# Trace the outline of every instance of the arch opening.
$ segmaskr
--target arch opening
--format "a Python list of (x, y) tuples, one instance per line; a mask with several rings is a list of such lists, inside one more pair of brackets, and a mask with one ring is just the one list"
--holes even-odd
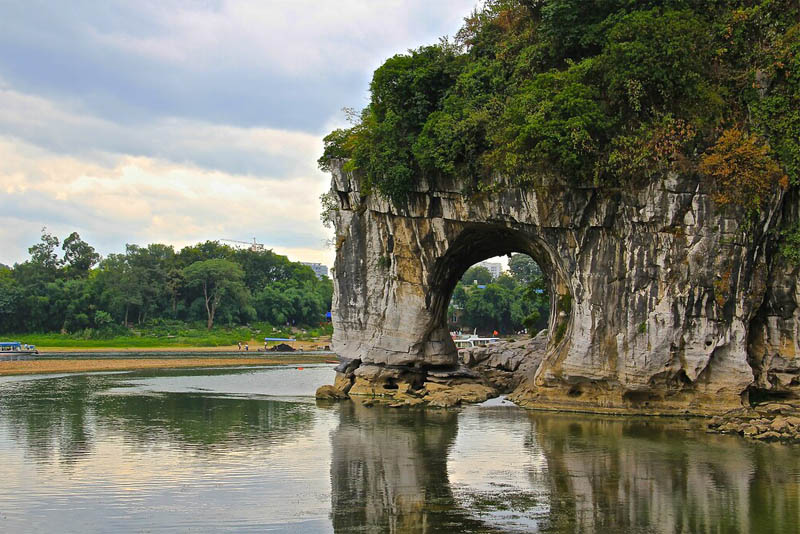
[(505, 257), (491, 258), (469, 267), (457, 282), (452, 292), (447, 314), (448, 328), (453, 336), (470, 334), (487, 337), (492, 337), (528, 334), (532, 336), (549, 327), (550, 304), (549, 281), (533, 258), (523, 253), (513, 253)]
[[(521, 317), (519, 308), (514, 320), (507, 316), (507, 324), (480, 325), (474, 324), (478, 317), (472, 317), (473, 332), (476, 327), (479, 334), (493, 334), (495, 330), (507, 334), (518, 333), (514, 326), (528, 327), (528, 334), (534, 329), (548, 329), (547, 347), (559, 346), (568, 336), (572, 314), (572, 294), (565, 271), (559, 260), (541, 237), (536, 234), (502, 226), (476, 225), (463, 230), (442, 257), (437, 260), (429, 276), (429, 291), (426, 297), (426, 304), (433, 320), (428, 339), (440, 341), (446, 337), (453, 352), (457, 350), (451, 338), (451, 327), (460, 325), (453, 321), (453, 298), (466, 304), (472, 292), (472, 300), (480, 300), (472, 288), (467, 290), (464, 276), (470, 277), (468, 270), (481, 261), (500, 256), (530, 258), (529, 263), (536, 266), (536, 274), (541, 277), (537, 284), (547, 305), (543, 306), (526, 299), (525, 305), (530, 312)], [(540, 317), (531, 317), (532, 307), (538, 307)], [(515, 280), (509, 275), (511, 281), (520, 284), (522, 276)], [(516, 290), (523, 294), (529, 287)], [(492, 284), (476, 284), (488, 287)], [(527, 326), (523, 321), (529, 319)], [(536, 285), (529, 290), (536, 290)]]

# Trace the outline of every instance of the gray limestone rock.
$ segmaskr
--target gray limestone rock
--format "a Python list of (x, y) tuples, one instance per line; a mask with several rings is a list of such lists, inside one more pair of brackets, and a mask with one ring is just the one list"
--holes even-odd
[(349, 376), (361, 365), (361, 360), (359, 359), (342, 358), (339, 364), (334, 369), (337, 373), (341, 373)]
[[(797, 270), (776, 256), (773, 229), (800, 221), (797, 195), (775, 194), (756, 221), (731, 206), (719, 207), (695, 177), (669, 174), (624, 190), (573, 187), (554, 177), (524, 188), (499, 179), (497, 192), (471, 195), (469, 180), (420, 181), (404, 207), (395, 206), (375, 194), (361, 191), (358, 177), (333, 161), (332, 192), (340, 203), (334, 215), (337, 249), (334, 269), (333, 350), (342, 357), (361, 360), (362, 367), (389, 366), (419, 370), (456, 364), (460, 358), (447, 330), (446, 313), (452, 289), (466, 268), (485, 258), (517, 252), (530, 254), (550, 279), (551, 315), (543, 348), (524, 352), (524, 345), (498, 353), (476, 351), (460, 360), (470, 365), (487, 360), (491, 368), (521, 376), (513, 398), (523, 404), (582, 410), (718, 413), (740, 405), (749, 388), (791, 391), (800, 383), (800, 295)], [(354, 372), (365, 380), (382, 380), (379, 372), (359, 368)]]

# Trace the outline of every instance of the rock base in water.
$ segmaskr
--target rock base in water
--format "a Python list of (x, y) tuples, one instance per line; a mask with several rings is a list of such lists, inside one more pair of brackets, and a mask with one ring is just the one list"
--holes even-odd
[(347, 393), (331, 385), (323, 385), (317, 389), (315, 396), (319, 400), (340, 400), (347, 399), (348, 397)]
[(459, 364), (455, 366), (423, 368), (374, 364), (364, 364), (359, 360), (343, 360), (337, 368), (337, 376), (333, 387), (348, 396), (373, 399), (394, 405), (446, 407), (481, 402), (501, 394), (509, 394), (509, 399), (520, 406), (531, 409), (618, 414), (665, 415), (720, 415), (742, 405), (740, 396), (721, 396), (711, 397), (690, 389), (683, 392), (656, 386), (638, 391), (623, 390), (619, 386), (601, 381), (581, 381), (568, 389), (537, 385), (535, 377), (546, 351), (548, 337), (545, 330), (532, 338), (498, 343), (482, 347), (459, 350)]
[(335, 381), (332, 386), (323, 386), (317, 390), (317, 399), (345, 398), (349, 397), (367, 399), (388, 404), (393, 407), (410, 406), (452, 407), (467, 403), (482, 402), (499, 394), (499, 390), (479, 374), (464, 366), (431, 369), (424, 371), (411, 368), (374, 365), (362, 365), (356, 360), (343, 360), (338, 367)]
[(715, 432), (737, 434), (753, 439), (769, 441), (787, 441), (800, 442), (800, 400), (793, 399), (777, 402), (768, 402), (731, 411), (712, 419), (708, 425), (709, 429)]

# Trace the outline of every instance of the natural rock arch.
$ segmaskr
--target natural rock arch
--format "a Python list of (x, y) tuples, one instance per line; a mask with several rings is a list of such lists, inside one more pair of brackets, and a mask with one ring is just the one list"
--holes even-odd
[[(542, 407), (618, 411), (622, 410), (716, 412), (738, 405), (756, 379), (748, 352), (748, 335), (767, 291), (771, 261), (768, 232), (780, 220), (783, 197), (778, 193), (757, 220), (750, 220), (739, 210), (717, 206), (695, 177), (671, 174), (627, 190), (573, 187), (554, 178), (532, 187), (500, 182), (494, 193), (464, 194), (468, 184), (456, 180), (431, 183), (421, 180), (405, 206), (399, 208), (382, 197), (361, 191), (358, 176), (343, 171), (340, 162), (332, 162), (332, 191), (340, 203), (334, 214), (337, 254), (334, 268), (333, 349), (345, 359), (354, 361), (336, 383), (347, 389), (354, 373), (364, 383), (378, 384), (390, 377), (393, 389), (406, 371), (415, 373), (414, 384), (422, 388), (428, 374), (457, 366), (457, 354), (443, 318), (454, 282), (468, 266), (484, 258), (515, 251), (530, 254), (552, 279), (551, 336), (541, 363), (533, 376), (527, 376), (513, 396), (518, 402)], [(769, 324), (760, 316), (757, 328), (769, 331)], [(754, 372), (762, 375), (768, 370), (756, 367)]]
[(446, 313), (455, 285), (469, 267), (481, 261), (494, 257), (517, 253), (527, 254), (539, 265), (550, 284), (549, 293), (551, 300), (549, 323), (549, 330), (551, 334), (563, 324), (563, 328), (568, 327), (572, 315), (559, 309), (558, 302), (572, 301), (572, 294), (565, 276), (565, 271), (558, 256), (544, 240), (533, 232), (524, 229), (491, 224), (465, 226), (452, 242), (446, 253), (435, 261), (427, 283), (426, 306), (430, 311), (435, 327), (430, 336), (438, 339), (440, 329), (447, 330)]

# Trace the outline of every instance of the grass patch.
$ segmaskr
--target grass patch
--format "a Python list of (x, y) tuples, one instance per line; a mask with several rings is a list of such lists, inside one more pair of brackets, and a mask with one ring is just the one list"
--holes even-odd
[(235, 345), (239, 341), (248, 342), (266, 337), (276, 337), (293, 338), (306, 341), (332, 334), (332, 326), (328, 324), (314, 328), (297, 328), (283, 327), (277, 328), (267, 324), (255, 324), (247, 326), (216, 327), (209, 331), (202, 326), (178, 322), (162, 322), (137, 328), (125, 329), (124, 333), (111, 333), (90, 329), (71, 334), (49, 333), (26, 333), (4, 334), (1, 338), (35, 345), (40, 348), (150, 348), (173, 347), (177, 348), (198, 347), (215, 347)]

